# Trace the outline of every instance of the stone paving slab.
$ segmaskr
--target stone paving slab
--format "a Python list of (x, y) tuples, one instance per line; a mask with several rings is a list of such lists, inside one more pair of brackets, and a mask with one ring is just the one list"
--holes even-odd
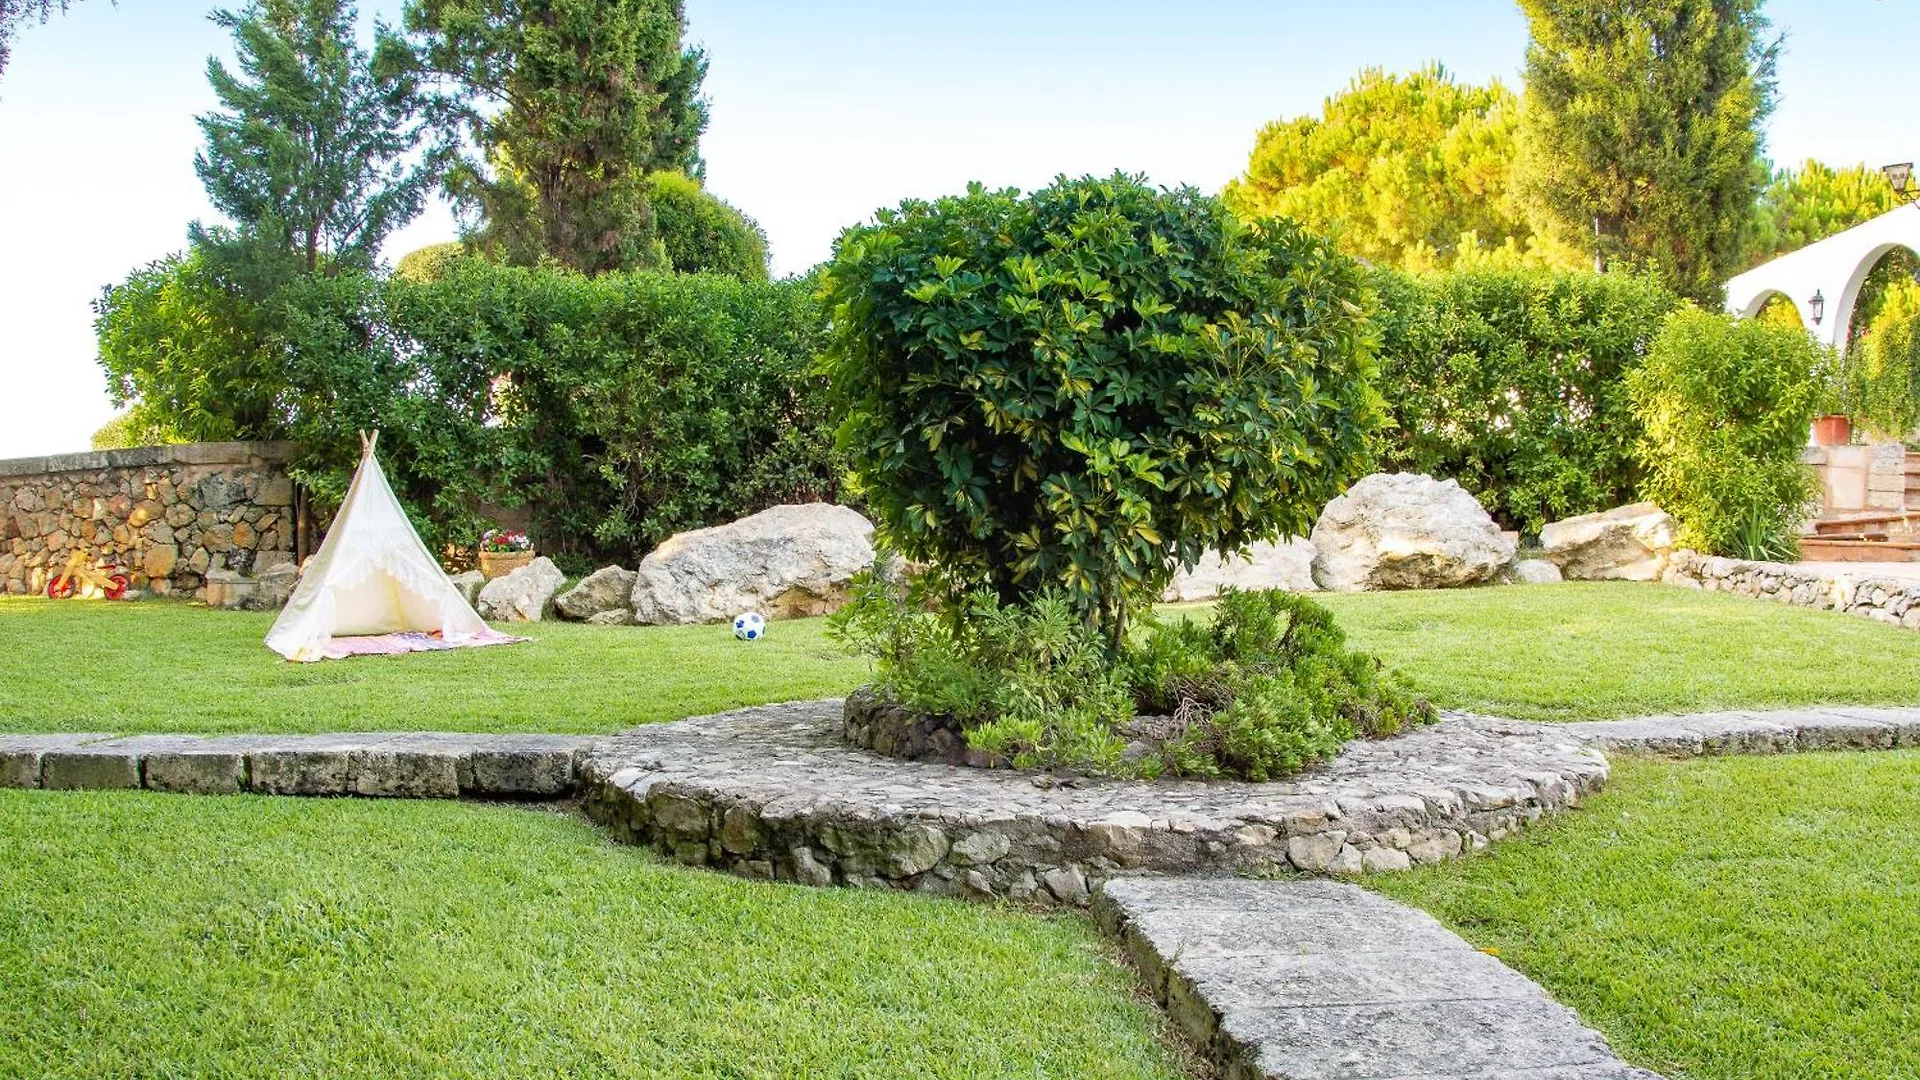
[(1119, 936), (1153, 994), (1228, 1080), (1660, 1080), (1656, 1075), (1621, 1063), (1603, 1039), (1536, 985), (1445, 929), (1429, 915), (1343, 882), (1132, 878), (1114, 879), (1103, 885), (1093, 907), (1102, 926)]
[(1743, 710), (1564, 724), (1569, 736), (1606, 751), (1681, 757), (1728, 754), (1757, 754), (1920, 746), (1920, 708), (1823, 707), (1787, 710)]
[(584, 768), (588, 813), (624, 841), (646, 843), (682, 862), (813, 884), (843, 884), (1082, 905), (1099, 882), (1118, 873), (1292, 870), (1347, 875), (1438, 861), (1493, 842), (1596, 791), (1608, 775), (1604, 757), (1554, 726), (1458, 716), (1389, 740), (1353, 742), (1329, 763), (1280, 782), (1114, 781), (897, 760), (852, 747), (843, 738), (840, 700), (772, 705), (637, 729), (597, 743)]
[(112, 735), (108, 734), (0, 735), (0, 786), (59, 789), (135, 789), (204, 794), (241, 792), (311, 796), (556, 798), (572, 794), (579, 787), (580, 767), (593, 740), (582, 736), (375, 732), (308, 735)]

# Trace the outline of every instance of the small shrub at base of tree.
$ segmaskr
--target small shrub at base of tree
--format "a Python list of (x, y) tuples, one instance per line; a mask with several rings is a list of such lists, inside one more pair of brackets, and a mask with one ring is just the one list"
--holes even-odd
[(1057, 589), (1023, 602), (1004, 603), (989, 589), (975, 589), (960, 605), (928, 605), (917, 588), (905, 589), (869, 573), (854, 582), (851, 602), (830, 618), (830, 634), (876, 661), (875, 692), (917, 714), (954, 718), (971, 747), (1020, 768), (1043, 768), (1115, 776), (1274, 780), (1331, 757), (1353, 737), (1386, 737), (1436, 717), (1430, 704), (1413, 696), (1370, 655), (1348, 649), (1328, 610), (1305, 597), (1278, 591), (1223, 593), (1209, 623), (1149, 619), (1116, 652)]
[(1626, 379), (1643, 432), (1637, 446), (1646, 473), (1642, 493), (1676, 517), (1681, 545), (1715, 555), (1767, 559), (1791, 558), (1797, 549), (1796, 532), (1813, 496), (1812, 481), (1799, 459), (1813, 411), (1822, 350), (1805, 332), (1703, 311), (1689, 305), (1668, 316), (1644, 364)]

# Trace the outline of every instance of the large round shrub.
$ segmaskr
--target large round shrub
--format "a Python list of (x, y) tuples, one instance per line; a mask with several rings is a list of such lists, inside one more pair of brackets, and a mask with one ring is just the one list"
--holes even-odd
[(1159, 595), (1177, 563), (1190, 564), (1207, 548), (1234, 549), (1263, 538), (1307, 533), (1318, 510), (1363, 469), (1369, 434), (1381, 420), (1361, 268), (1325, 241), (1282, 219), (1242, 224), (1217, 201), (1190, 188), (1164, 190), (1118, 175), (1060, 181), (1029, 196), (973, 186), (964, 196), (906, 203), (842, 234), (821, 285), (833, 326), (828, 362), (843, 440), (870, 510), (893, 545), (968, 584), (985, 584), (1008, 600), (1059, 587), (1077, 609), (1117, 635), (1128, 610)]
[(765, 281), (768, 277), (766, 236), (757, 223), (738, 209), (708, 192), (700, 183), (678, 172), (662, 171), (650, 175), (650, 193), (656, 231), (673, 270), (684, 273), (707, 272), (724, 274), (750, 281)]

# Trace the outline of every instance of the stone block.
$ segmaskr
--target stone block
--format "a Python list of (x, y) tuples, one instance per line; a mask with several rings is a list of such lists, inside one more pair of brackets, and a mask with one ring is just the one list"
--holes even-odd
[(326, 796), (347, 794), (349, 790), (350, 763), (347, 749), (286, 747), (253, 751), (248, 754), (249, 790), (260, 794), (299, 796)]
[(0, 788), (36, 788), (40, 786), (41, 752), (33, 750), (14, 750), (0, 749)]
[(462, 794), (507, 798), (552, 798), (569, 794), (577, 784), (575, 749), (532, 746), (517, 747), (506, 745), (481, 748), (469, 752), (460, 762), (459, 789)]
[(140, 759), (137, 753), (129, 751), (99, 751), (83, 749), (49, 751), (41, 757), (41, 786), (48, 789), (136, 789), (141, 786)]
[(242, 752), (200, 751), (160, 751), (147, 754), (144, 760), (145, 786), (151, 790), (195, 794), (226, 794), (237, 793), (247, 788), (246, 758)]
[(1601, 1035), (1583, 1027), (1571, 1012), (1541, 994), (1531, 999), (1398, 1002), (1308, 1009), (1252, 1008), (1228, 1012), (1221, 1023), (1223, 1037), (1248, 1049), (1265, 1076), (1317, 1078), (1530, 1076), (1530, 1071), (1617, 1064)]
[(352, 793), (363, 796), (413, 798), (454, 798), (459, 794), (458, 755), (445, 752), (376, 748), (351, 751), (349, 764), (350, 788)]

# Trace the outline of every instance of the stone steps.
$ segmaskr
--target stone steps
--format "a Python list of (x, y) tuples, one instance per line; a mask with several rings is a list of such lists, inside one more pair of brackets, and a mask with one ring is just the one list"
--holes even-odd
[(1094, 916), (1123, 946), (1168, 1014), (1227, 1080), (1660, 1080), (1656, 1074), (1629, 1066), (1612, 1054), (1605, 1040), (1534, 983), (1457, 937), (1430, 916), (1352, 885), (1337, 882), (1126, 878), (1105, 883), (1094, 903)]
[(546, 735), (485, 735), (446, 733), (376, 733), (268, 736), (114, 735), (80, 734), (0, 735), (0, 787), (63, 789), (138, 789), (201, 794), (251, 792), (265, 795), (549, 799), (569, 796), (578, 789), (582, 763), (592, 740), (587, 737)]

